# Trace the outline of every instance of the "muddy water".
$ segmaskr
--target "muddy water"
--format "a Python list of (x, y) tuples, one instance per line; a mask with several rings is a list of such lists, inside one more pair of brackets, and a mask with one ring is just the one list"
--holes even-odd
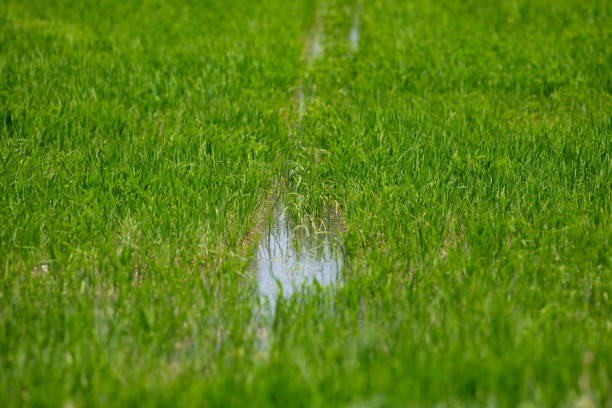
[(296, 226), (287, 216), (286, 209), (283, 201), (279, 200), (272, 212), (271, 217), (258, 244), (256, 253), (249, 269), (257, 276), (257, 290), (262, 311), (269, 316), (273, 316), (276, 309), (277, 302), (280, 297), (289, 298), (298, 292), (305, 292), (316, 283), (322, 287), (333, 287), (339, 284), (342, 265), (340, 242), (340, 224), (331, 218), (314, 231), (303, 226)]

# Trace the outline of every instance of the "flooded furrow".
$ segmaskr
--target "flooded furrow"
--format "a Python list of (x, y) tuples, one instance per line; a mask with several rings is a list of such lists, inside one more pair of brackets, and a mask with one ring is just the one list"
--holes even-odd
[(278, 298), (290, 298), (298, 292), (303, 293), (316, 284), (322, 287), (335, 287), (341, 283), (342, 260), (341, 253), (341, 223), (332, 217), (322, 220), (316, 229), (296, 224), (288, 217), (284, 201), (280, 199), (272, 210), (270, 219), (258, 243), (256, 252), (249, 267), (251, 272), (256, 278), (260, 309), (264, 316), (274, 317)]
[(349, 32), (348, 41), (349, 49), (353, 52), (357, 52), (359, 48), (360, 40), (360, 16), (362, 12), (363, 8), (363, 2), (360, 0), (358, 0), (353, 9), (352, 18), (352, 22), (351, 27)]
[[(309, 32), (305, 41), (305, 45), (301, 57), (305, 64), (306, 72), (311, 69), (317, 59), (323, 55), (324, 49), (324, 44), (323, 23), (319, 12), (315, 18), (315, 23)], [(312, 83), (307, 79), (307, 75), (303, 75), (300, 81), (295, 97), (297, 101), (298, 117), (298, 128), (302, 119), (306, 112), (307, 99), (314, 98), (314, 88)]]
[[(296, 224), (288, 215), (282, 194), (270, 212), (268, 221), (258, 242), (255, 254), (249, 266), (249, 271), (256, 279), (258, 302), (255, 318), (257, 329), (257, 343), (261, 350), (268, 350), (270, 326), (275, 316), (279, 299), (289, 299), (298, 294), (306, 294), (315, 285), (322, 288), (333, 288), (341, 284), (342, 260), (341, 232), (343, 228), (340, 220), (332, 216), (320, 221), (316, 227)], [(322, 58), (324, 53), (324, 27), (322, 17), (325, 13), (326, 7), (324, 2), (322, 8), (317, 12), (314, 23), (307, 35), (301, 57), (305, 70), (294, 95), (294, 105), (297, 109), (296, 136), (301, 138), (301, 125), (303, 117), (307, 114), (307, 106), (314, 97), (315, 87), (309, 74), (318, 58)]]
[(360, 35), (359, 18), (357, 13), (355, 13), (350, 30), (349, 35), (349, 44), (350, 50), (354, 52), (358, 51), (359, 47)]

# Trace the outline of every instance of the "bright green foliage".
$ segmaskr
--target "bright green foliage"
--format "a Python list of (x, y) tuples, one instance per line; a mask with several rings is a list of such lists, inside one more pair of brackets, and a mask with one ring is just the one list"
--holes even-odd
[[(347, 251), (355, 265), (343, 292), (335, 297), (338, 314), (304, 323), (298, 332), (318, 330), (309, 347), (300, 340), (289, 343), (311, 351), (325, 331), (334, 332), (313, 377), (340, 377), (345, 398), (366, 401), (374, 395), (391, 404), (411, 402), (428, 406), (436, 403), (516, 406), (525, 402), (556, 406), (589, 397), (599, 404), (612, 403), (612, 326), (611, 224), (612, 170), (612, 21), (608, 2), (469, 1), (409, 2), (382, 1), (365, 5), (362, 14), (362, 47), (353, 56), (344, 44), (331, 43), (326, 58), (320, 60), (315, 70), (318, 98), (308, 113), (303, 146), (294, 162), (294, 180), (307, 211), (315, 211), (328, 201), (342, 205), (348, 228)], [(340, 15), (337, 25), (346, 33), (349, 16)], [(588, 376), (589, 385), (579, 386), (581, 375)], [(588, 362), (594, 355), (593, 365), (582, 367), (584, 354)]]
[(286, 109), (290, 89), (297, 81), (302, 32), (310, 25), (311, 8), (301, 2), (237, 2), (232, 8), (223, 2), (106, 1), (94, 3), (87, 1), (18, 1), (1, 4), (0, 57), (0, 154), (3, 160), (0, 169), (0, 260), (0, 405), (105, 405), (157, 402), (175, 398), (173, 388), (186, 377), (212, 390), (222, 374), (239, 372), (249, 365), (244, 347), (253, 347), (248, 333), (252, 302), (243, 292), (245, 254), (241, 244), (252, 224), (252, 216), (283, 167), (282, 153), (287, 133), (279, 110)]
[[(0, 4), (0, 402), (4, 406), (114, 406), (118, 405), (201, 406), (406, 406), (563, 406), (612, 404), (612, 253), (610, 249), (612, 180), (612, 8), (607, 0), (331, 1), (144, 1), (10, 0)], [(323, 290), (279, 304), (269, 351), (257, 349), (252, 278), (244, 273), (257, 213), (282, 179), (287, 181), (289, 203), (297, 217), (338, 206), (346, 224), (344, 286), (335, 293)], [(323, 24), (324, 53), (308, 67), (302, 55), (309, 31), (318, 18)], [(300, 82), (309, 84), (306, 110), (297, 130), (294, 93)], [(349, 30), (357, 18), (360, 31), (359, 50), (349, 49)]]

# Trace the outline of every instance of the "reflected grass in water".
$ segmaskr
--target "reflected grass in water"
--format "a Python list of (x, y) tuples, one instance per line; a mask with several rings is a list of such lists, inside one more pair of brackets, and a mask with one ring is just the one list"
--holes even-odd
[(287, 215), (286, 208), (283, 200), (279, 199), (272, 211), (270, 219), (258, 243), (255, 255), (250, 265), (250, 269), (257, 279), (257, 290), (259, 298), (259, 303), (263, 311), (273, 316), (275, 312), (277, 301), (279, 297), (289, 298), (298, 292), (307, 290), (313, 285), (317, 284), (322, 287), (333, 287), (339, 284), (342, 267), (340, 229), (340, 223), (330, 216), (316, 231), (301, 225), (296, 225)]

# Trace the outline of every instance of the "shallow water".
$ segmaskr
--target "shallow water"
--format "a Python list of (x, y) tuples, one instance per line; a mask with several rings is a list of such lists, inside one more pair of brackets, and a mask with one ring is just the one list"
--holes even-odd
[(289, 298), (299, 291), (306, 291), (316, 282), (322, 287), (334, 287), (340, 283), (340, 275), (342, 267), (342, 260), (340, 250), (340, 240), (339, 223), (331, 218), (316, 232), (309, 230), (303, 226), (297, 226), (288, 219), (283, 201), (279, 200), (272, 212), (270, 221), (266, 227), (257, 247), (256, 253), (249, 269), (257, 276), (257, 289), (261, 307), (273, 316), (276, 308), (277, 301), (279, 297)]
[(309, 52), (309, 57), (311, 61), (312, 62), (322, 56), (323, 52), (323, 34), (319, 34), (314, 36), (310, 51)]
[(353, 51), (357, 51), (359, 47), (359, 38), (360, 36), (359, 27), (357, 23), (353, 23), (353, 25), (350, 30), (349, 37), (349, 41), (351, 50)]

